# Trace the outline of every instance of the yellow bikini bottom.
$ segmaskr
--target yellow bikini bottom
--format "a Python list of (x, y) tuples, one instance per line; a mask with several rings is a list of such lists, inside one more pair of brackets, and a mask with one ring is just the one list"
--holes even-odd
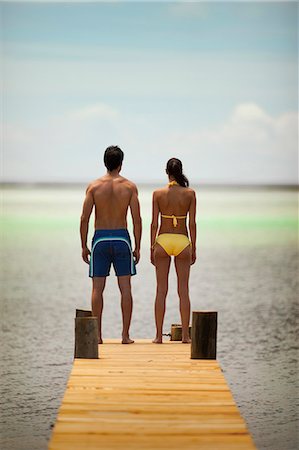
[(172, 256), (176, 256), (179, 255), (188, 245), (192, 245), (189, 239), (186, 235), (182, 234), (172, 233), (164, 233), (157, 236), (156, 243), (157, 243), (164, 249), (169, 256), (174, 255)]

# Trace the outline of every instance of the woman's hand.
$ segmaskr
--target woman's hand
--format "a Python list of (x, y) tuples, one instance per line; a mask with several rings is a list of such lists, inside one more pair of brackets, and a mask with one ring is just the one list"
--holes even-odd
[(140, 259), (140, 250), (137, 248), (136, 247), (133, 253), (134, 259), (135, 264), (137, 265)]
[(194, 249), (192, 249), (191, 256), (191, 265), (193, 265), (195, 263), (196, 259), (196, 250)]
[(152, 247), (151, 249), (150, 256), (150, 260), (153, 265), (155, 266), (154, 250)]

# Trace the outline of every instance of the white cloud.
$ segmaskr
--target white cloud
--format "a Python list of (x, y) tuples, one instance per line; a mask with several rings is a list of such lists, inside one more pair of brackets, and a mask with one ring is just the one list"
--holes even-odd
[(114, 108), (109, 105), (102, 103), (97, 103), (99, 104), (90, 105), (82, 108), (71, 111), (67, 113), (67, 117), (72, 120), (82, 120), (103, 119), (116, 119), (119, 115), (119, 111), (115, 108)]
[(240, 122), (248, 122), (259, 123), (257, 122), (265, 123), (269, 123), (271, 120), (270, 116), (260, 107), (254, 103), (243, 103), (245, 104), (238, 105), (235, 109), (232, 116), (232, 121), (237, 123)]
[(253, 103), (245, 103), (237, 106), (225, 122), (217, 127), (191, 132), (175, 132), (164, 144), (169, 148), (184, 148), (183, 156), (186, 161), (185, 165), (194, 178), (207, 182), (214, 181), (249, 183), (253, 182), (262, 183), (296, 183), (298, 179), (298, 114), (294, 112), (285, 113), (276, 117), (268, 115), (261, 107)]
[(208, 4), (205, 2), (199, 2), (186, 0), (182, 0), (178, 2), (174, 2), (169, 4), (169, 11), (172, 15), (184, 18), (189, 17), (194, 19), (198, 19), (198, 18), (202, 19), (206, 18), (209, 11)]
[(85, 181), (99, 176), (103, 171), (102, 158), (104, 149), (109, 145), (116, 144), (125, 150), (124, 175), (138, 182), (162, 181), (165, 177), (164, 169), (167, 160), (174, 155), (182, 159), (186, 173), (192, 183), (210, 183), (214, 182), (233, 183), (296, 183), (298, 178), (298, 116), (296, 112), (289, 112), (276, 116), (271, 115), (258, 105), (251, 102), (237, 105), (228, 117), (218, 125), (186, 131), (184, 124), (175, 131), (166, 131), (165, 123), (154, 122), (145, 116), (128, 114), (104, 103), (91, 104), (68, 112), (63, 116), (53, 118), (40, 127), (33, 129), (10, 125), (9, 130), (4, 137), (5, 180), (22, 180)]

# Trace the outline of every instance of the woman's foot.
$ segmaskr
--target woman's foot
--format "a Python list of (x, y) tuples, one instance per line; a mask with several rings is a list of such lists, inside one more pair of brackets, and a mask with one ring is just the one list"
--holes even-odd
[(182, 343), (189, 343), (187, 344), (191, 343), (191, 340), (189, 336), (187, 337), (183, 337), (182, 339)]
[(103, 341), (101, 337), (98, 337), (98, 344), (103, 344)]
[(162, 339), (162, 335), (161, 337), (156, 337), (152, 342), (152, 343), (161, 344), (163, 343)]
[(127, 335), (127, 337), (123, 337), (122, 340), (122, 344), (130, 344), (134, 343), (134, 340), (130, 339)]

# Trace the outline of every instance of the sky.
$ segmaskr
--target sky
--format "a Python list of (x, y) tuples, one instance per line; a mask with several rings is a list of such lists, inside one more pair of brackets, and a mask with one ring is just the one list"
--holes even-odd
[(125, 154), (122, 174), (136, 182), (165, 182), (165, 168), (167, 160), (172, 157), (180, 158), (190, 183), (259, 184), (292, 184), (298, 182), (298, 5), (294, 2), (83, 2), (11, 2), (1, 2), (2, 130), (2, 181), (39, 182), (87, 182), (104, 174), (103, 153), (108, 145), (119, 145)]

